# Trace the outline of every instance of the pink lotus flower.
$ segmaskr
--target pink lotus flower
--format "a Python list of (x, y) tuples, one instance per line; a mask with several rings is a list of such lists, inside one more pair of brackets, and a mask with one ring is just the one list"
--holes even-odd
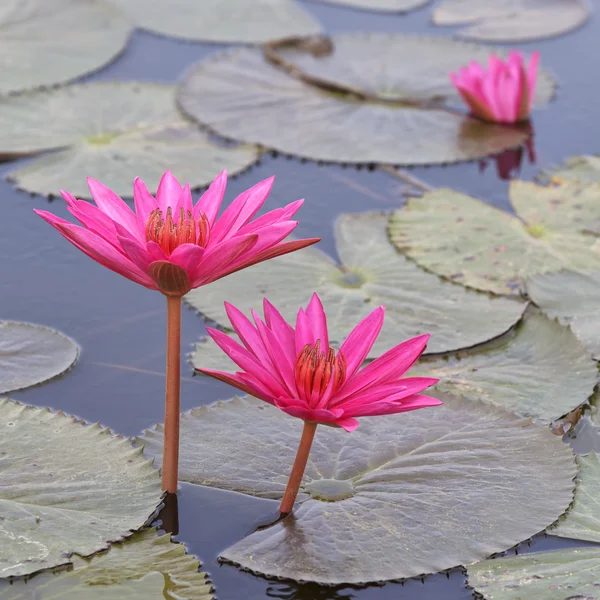
[(391, 414), (443, 404), (438, 400), (419, 393), (436, 383), (438, 379), (423, 377), (401, 378), (425, 350), (429, 335), (422, 335), (399, 344), (365, 367), (360, 369), (383, 326), (385, 307), (377, 308), (354, 328), (337, 352), (329, 346), (326, 316), (319, 298), (315, 293), (306, 309), (299, 309), (295, 330), (268, 301), (264, 300), (264, 323), (253, 310), (254, 325), (240, 310), (225, 302), (227, 314), (243, 345), (218, 330), (207, 328), (208, 332), (220, 348), (240, 367), (241, 371), (234, 374), (205, 369), (201, 372), (226, 382), (279, 408), (288, 414), (308, 422), (320, 423), (341, 427), (348, 431), (354, 430), (359, 424), (355, 417)]
[(148, 191), (142, 180), (136, 178), (134, 182), (134, 211), (118, 196), (100, 182), (87, 178), (88, 185), (96, 205), (75, 198), (67, 192), (61, 191), (71, 213), (83, 226), (76, 225), (43, 210), (35, 211), (80, 250), (104, 266), (150, 289), (158, 290), (167, 295), (180, 296), (192, 289), (209, 283), (243, 268), (315, 243), (320, 240), (314, 238), (282, 242), (299, 224), (291, 219), (304, 201), (299, 200), (252, 220), (265, 201), (271, 189), (274, 177), (264, 180), (239, 195), (217, 219), (226, 187), (227, 175), (223, 170), (194, 206), (189, 185), (182, 187), (169, 170), (162, 176), (155, 199)]
[(532, 108), (535, 92), (539, 53), (533, 52), (526, 72), (522, 54), (512, 50), (505, 61), (492, 54), (489, 58), (487, 71), (480, 63), (473, 61), (467, 67), (461, 68), (458, 75), (454, 72), (450, 73), (450, 79), (474, 115), (484, 120), (492, 122), (513, 123), (528, 119)]

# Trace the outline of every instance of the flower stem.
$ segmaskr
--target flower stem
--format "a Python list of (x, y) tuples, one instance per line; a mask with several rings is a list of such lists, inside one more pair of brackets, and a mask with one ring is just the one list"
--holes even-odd
[(300, 487), (317, 426), (316, 422), (305, 422), (300, 442), (294, 463), (283, 498), (280, 505), (279, 512), (283, 515), (289, 514), (292, 510)]
[(162, 489), (170, 493), (176, 493), (178, 480), (179, 436), (180, 401), (180, 376), (181, 296), (167, 296), (167, 332), (166, 355), (166, 387), (164, 433), (164, 443), (162, 473)]

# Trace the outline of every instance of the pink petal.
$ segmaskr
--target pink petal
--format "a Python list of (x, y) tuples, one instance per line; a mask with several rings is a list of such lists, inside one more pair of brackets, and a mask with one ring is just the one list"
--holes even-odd
[(374, 416), (394, 414), (416, 410), (422, 408), (437, 406), (443, 403), (437, 399), (421, 395), (415, 395), (409, 397), (404, 400), (398, 402), (384, 401), (368, 405), (363, 405), (362, 408), (349, 412), (354, 416)]
[(107, 268), (133, 281), (151, 289), (157, 289), (152, 279), (130, 260), (118, 249), (97, 234), (60, 218), (46, 211), (34, 210), (37, 214), (54, 227), (69, 241), (88, 256)]
[[(253, 396), (263, 399), (261, 396), (262, 390), (248, 382), (240, 378), (240, 374), (231, 375), (233, 374), (220, 371), (208, 369), (198, 369), (196, 370), (203, 374), (215, 378), (241, 390)], [(272, 404), (272, 400), (267, 400)]]
[(245, 191), (236, 198), (216, 222), (211, 232), (211, 237), (214, 243), (222, 241), (232, 236), (243, 226), (253, 218), (263, 205), (273, 185), (274, 177), (262, 181)]
[(303, 308), (300, 308), (297, 315), (295, 333), (296, 355), (298, 356), (306, 345), (315, 345), (316, 340), (313, 336), (308, 318)]
[(315, 340), (320, 340), (320, 347), (323, 352), (327, 352), (329, 348), (328, 329), (326, 315), (321, 301), (317, 294), (314, 293), (306, 309), (306, 315), (312, 332), (312, 336)]
[(145, 246), (141, 246), (137, 241), (120, 236), (118, 237), (118, 241), (124, 252), (130, 260), (138, 266), (142, 270), (146, 272), (151, 263), (155, 262), (155, 260), (147, 250)]
[(119, 223), (131, 232), (137, 234), (138, 228), (136, 216), (126, 203), (110, 189), (101, 183), (87, 176), (86, 179), (91, 195), (99, 209), (114, 221)]
[(180, 266), (185, 269), (189, 276), (199, 265), (204, 258), (206, 251), (205, 249), (195, 244), (190, 244), (186, 243), (179, 246), (173, 250), (169, 257), (168, 261)]
[(166, 171), (161, 178), (157, 191), (156, 197), (159, 208), (163, 211), (163, 215), (165, 215), (168, 207), (171, 207), (174, 213), (177, 207), (177, 203), (182, 193), (183, 189), (177, 180), (170, 171)]
[(181, 192), (178, 199), (175, 209), (173, 210), (174, 218), (176, 218), (178, 223), (180, 210), (182, 207), (186, 216), (188, 212), (192, 212), (193, 208), (193, 202), (190, 188), (189, 183), (186, 183)]
[(527, 79), (528, 83), (529, 105), (529, 111), (531, 111), (534, 103), (537, 80), (537, 74), (540, 57), (539, 51), (538, 53), (537, 51), (532, 53), (529, 64), (528, 68)]
[(356, 372), (365, 360), (381, 330), (384, 321), (385, 307), (381, 306), (372, 312), (357, 325), (348, 336), (340, 348), (340, 351), (346, 360), (346, 381)]
[(95, 232), (113, 245), (118, 245), (116, 234), (115, 222), (110, 218), (96, 206), (86, 201), (78, 200), (67, 192), (63, 191), (61, 193), (67, 203), (69, 212), (76, 218), (88, 229)]
[(295, 338), (295, 332), (293, 327), (288, 323), (271, 303), (265, 297), (263, 300), (263, 310), (267, 327), (271, 329), (281, 345), (282, 350), (286, 355), (288, 360), (291, 364), (295, 364), (296, 357)]
[(261, 229), (269, 227), (274, 224), (289, 220), (299, 209), (302, 205), (304, 201), (302, 200), (298, 200), (283, 207), (266, 213), (258, 218), (250, 222), (239, 230), (240, 234), (252, 233), (259, 232)]
[(193, 212), (194, 218), (198, 220), (200, 213), (204, 214), (207, 218), (212, 229), (218, 213), (220, 209), (226, 188), (227, 182), (227, 173), (224, 169), (215, 179), (200, 198), (194, 207)]
[(149, 216), (152, 211), (158, 208), (158, 201), (149, 193), (145, 184), (139, 177), (136, 177), (134, 181), (134, 204), (136, 213), (136, 217), (139, 231), (145, 232), (146, 223)]

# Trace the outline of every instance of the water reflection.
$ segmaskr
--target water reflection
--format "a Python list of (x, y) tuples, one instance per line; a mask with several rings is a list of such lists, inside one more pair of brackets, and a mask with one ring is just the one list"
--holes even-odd
[(349, 585), (337, 586), (320, 586), (313, 583), (298, 584), (291, 583), (271, 583), (266, 590), (266, 596), (280, 600), (334, 600), (351, 599), (356, 597), (353, 591), (359, 589)]
[(536, 157), (533, 126), (530, 122), (525, 129), (529, 135), (528, 139), (520, 146), (517, 148), (506, 150), (499, 154), (479, 161), (479, 169), (481, 173), (486, 169), (491, 159), (496, 165), (497, 176), (502, 180), (509, 180), (514, 178), (519, 175), (525, 155), (530, 165), (536, 163)]
[(163, 501), (164, 507), (160, 510), (155, 523), (159, 528), (167, 533), (177, 536), (179, 533), (179, 516), (178, 499), (177, 494), (173, 494), (167, 493)]

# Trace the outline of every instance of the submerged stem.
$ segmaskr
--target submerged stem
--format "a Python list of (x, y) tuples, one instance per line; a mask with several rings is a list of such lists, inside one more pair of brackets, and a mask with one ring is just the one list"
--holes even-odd
[(180, 372), (181, 296), (167, 296), (167, 332), (166, 355), (166, 387), (164, 433), (164, 443), (162, 473), (162, 489), (170, 493), (176, 493), (178, 480), (179, 436), (180, 401)]
[(318, 423), (305, 421), (303, 430), (300, 442), (294, 463), (283, 498), (281, 502), (279, 510), (282, 515), (287, 515), (292, 511), (302, 480), (311, 447)]

